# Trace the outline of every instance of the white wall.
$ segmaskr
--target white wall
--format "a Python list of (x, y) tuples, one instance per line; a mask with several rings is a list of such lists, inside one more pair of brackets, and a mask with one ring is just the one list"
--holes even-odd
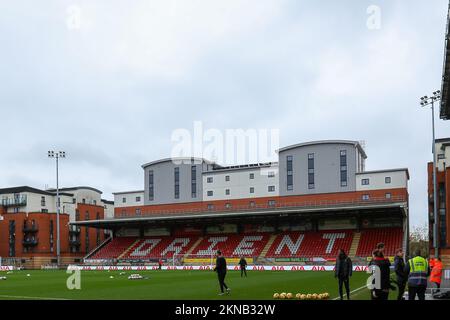
[[(231, 170), (215, 171), (205, 172), (203, 175), (203, 201), (222, 200), (230, 199), (251, 198), (277, 196), (279, 195), (279, 190), (278, 167), (269, 167), (265, 168), (250, 168)], [(275, 192), (269, 192), (268, 190), (268, 186), (275, 186)], [(213, 183), (207, 183), (208, 177), (213, 177)], [(272, 177), (267, 176), (270, 171), (276, 174)], [(254, 173), (254, 179), (249, 179), (250, 173)], [(208, 191), (213, 191), (213, 196), (208, 196)], [(250, 187), (254, 187), (254, 193), (250, 193)], [(226, 189), (230, 189), (230, 194), (226, 196)], [(230, 180), (226, 181), (225, 176), (230, 176)]]
[[(144, 205), (144, 191), (137, 191), (135, 192), (128, 192), (114, 193), (114, 206), (117, 207), (122, 207), (139, 206)], [(140, 201), (135, 200), (138, 197), (140, 197)], [(125, 198), (125, 202), (123, 202), (124, 197)]]
[[(406, 171), (402, 170), (397, 171), (375, 172), (369, 172), (361, 173), (356, 175), (356, 191), (375, 190), (384, 189), (407, 188), (408, 181)], [(369, 185), (362, 185), (362, 179), (369, 179)], [(391, 177), (391, 183), (385, 183), (385, 177)]]

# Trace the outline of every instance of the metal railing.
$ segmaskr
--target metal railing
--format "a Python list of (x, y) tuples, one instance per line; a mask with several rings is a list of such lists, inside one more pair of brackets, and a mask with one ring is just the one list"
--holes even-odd
[(18, 206), (25, 206), (27, 203), (27, 196), (25, 195), (19, 195), (21, 196), (16, 196), (12, 198), (2, 198), (1, 200), (1, 204), (3, 207)]
[(202, 207), (200, 208), (175, 209), (155, 210), (142, 207), (140, 216), (136, 216), (133, 212), (118, 212), (116, 218), (138, 217), (164, 215), (164, 216), (190, 214), (240, 212), (267, 211), (293, 209), (304, 209), (334, 207), (389, 204), (392, 203), (406, 202), (407, 200), (406, 196), (393, 196), (389, 198), (383, 197), (372, 197), (366, 200), (358, 198), (335, 200), (325, 199), (319, 200), (279, 202), (268, 204), (237, 205), (210, 208), (206, 207), (207, 202), (203, 202)]

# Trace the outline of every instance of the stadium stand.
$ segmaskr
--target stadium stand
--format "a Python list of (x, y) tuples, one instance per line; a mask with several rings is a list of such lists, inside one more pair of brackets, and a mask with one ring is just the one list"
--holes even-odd
[(356, 252), (356, 256), (371, 256), (374, 249), (377, 243), (383, 242), (385, 245), (385, 252), (384, 252), (386, 256), (391, 256), (395, 255), (396, 249), (401, 248), (402, 244), (403, 233), (401, 228), (385, 228), (381, 229), (369, 229), (361, 231), (361, 236), (360, 243)]
[(92, 259), (113, 259), (118, 257), (137, 240), (135, 237), (119, 237), (114, 239), (107, 244), (88, 258)]
[[(116, 238), (93, 254), (89, 259), (104, 259), (119, 258), (123, 260), (144, 260), (165, 258), (170, 259), (174, 254), (181, 255), (188, 253), (198, 256), (209, 256), (220, 249), (226, 257), (237, 257), (241, 256), (254, 257), (260, 257), (266, 245), (270, 247), (265, 254), (265, 258), (300, 257), (309, 258), (320, 257), (326, 259), (334, 259), (338, 254), (340, 248), (349, 253), (355, 230), (329, 230), (313, 232), (293, 231), (276, 234), (273, 244), (267, 243), (274, 234), (269, 232), (234, 234), (212, 234), (201, 237), (196, 235), (156, 236), (140, 238), (136, 237), (120, 237)], [(403, 238), (403, 231), (399, 228), (391, 228), (389, 229), (370, 229), (361, 231), (361, 237), (356, 253), (357, 257), (369, 257), (378, 242), (385, 242), (385, 256), (393, 256), (396, 249), (402, 246)]]

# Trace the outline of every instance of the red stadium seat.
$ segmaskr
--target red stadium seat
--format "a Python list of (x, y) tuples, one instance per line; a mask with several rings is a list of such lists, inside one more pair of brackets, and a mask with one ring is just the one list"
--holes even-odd
[(361, 236), (358, 248), (355, 256), (363, 257), (367, 257), (371, 256), (373, 251), (378, 243), (383, 242), (385, 245), (385, 250), (384, 252), (385, 256), (394, 256), (397, 249), (402, 248), (403, 238), (403, 232), (401, 228), (386, 228), (382, 229), (369, 229), (361, 231)]

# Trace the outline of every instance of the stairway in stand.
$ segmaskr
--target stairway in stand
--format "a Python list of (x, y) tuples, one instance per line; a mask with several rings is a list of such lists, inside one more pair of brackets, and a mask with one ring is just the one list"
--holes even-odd
[(199, 244), (202, 242), (203, 238), (204, 237), (199, 237), (194, 244), (190, 247), (186, 253), (186, 255), (188, 255), (192, 254)]
[(351, 245), (348, 255), (349, 257), (354, 258), (356, 254), (359, 244), (361, 236), (361, 233), (359, 232), (355, 232), (353, 236), (352, 244)]
[(271, 236), (268, 241), (261, 253), (259, 257), (260, 258), (265, 258), (266, 255), (269, 250), (274, 242), (277, 236), (278, 235), (271, 235)]
[(127, 255), (130, 250), (141, 240), (139, 239), (135, 241), (124, 251), (124, 252), (117, 257), (118, 260)]

